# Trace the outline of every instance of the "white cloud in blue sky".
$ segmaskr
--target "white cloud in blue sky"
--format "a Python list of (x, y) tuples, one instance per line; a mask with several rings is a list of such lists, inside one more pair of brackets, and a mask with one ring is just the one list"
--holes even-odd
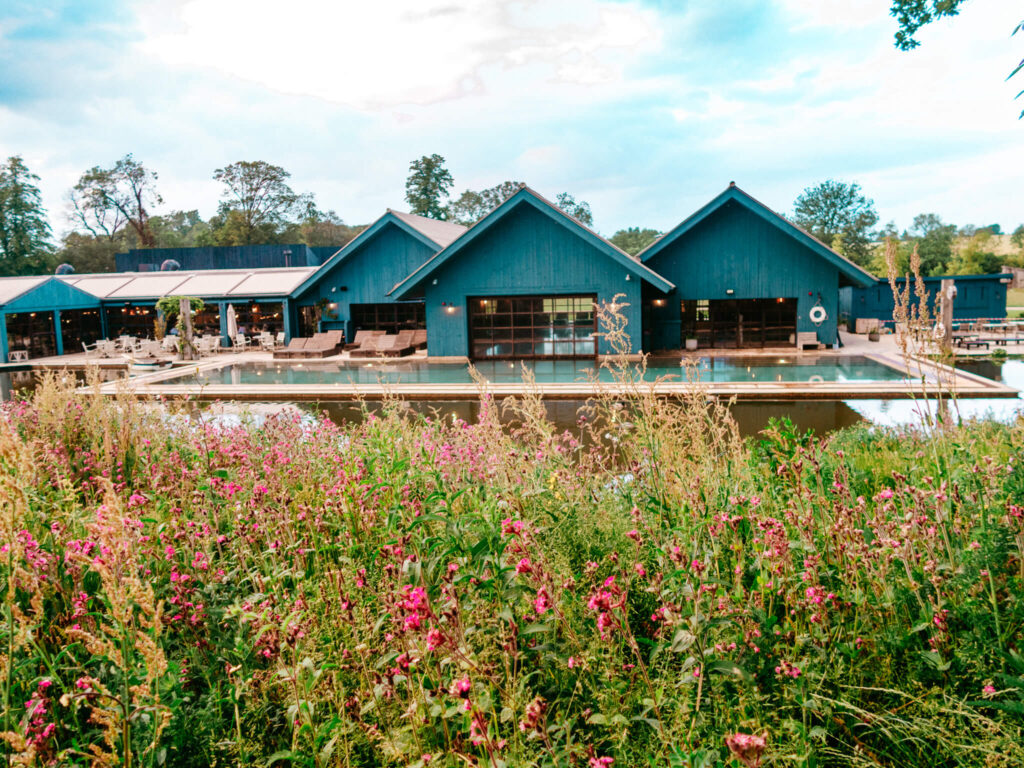
[(552, 196), (565, 189), (590, 202), (601, 232), (632, 225), (670, 228), (733, 180), (771, 206), (787, 212), (800, 189), (829, 177), (860, 182), (883, 216), (906, 226), (917, 212), (934, 211), (954, 222), (1014, 226), (1024, 220), (1020, 175), (1024, 127), (1006, 74), (1023, 53), (1021, 39), (1008, 37), (1021, 12), (1006, 1), (971, 0), (958, 18), (924, 29), (921, 49), (906, 54), (894, 50), (886, 0), (705, 0), (688, 2), (452, 0), (377, 3), (310, 0), (224, 0), (15, 2), (0, 6), (0, 155), (22, 154), (41, 181), (57, 232), (65, 229), (63, 196), (84, 169), (131, 153), (157, 171), (167, 206), (213, 212), (219, 192), (212, 170), (238, 159), (265, 159), (289, 169), (295, 189), (311, 192), (351, 223), (368, 222), (388, 206), (402, 208), (408, 162), (434, 151), (445, 156), (461, 191), (517, 178)]

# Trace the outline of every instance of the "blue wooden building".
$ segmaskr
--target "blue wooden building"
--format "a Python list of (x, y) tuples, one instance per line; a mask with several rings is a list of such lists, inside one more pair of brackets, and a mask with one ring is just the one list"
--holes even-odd
[[(78, 351), (82, 344), (120, 335), (152, 336), (158, 298), (178, 295), (201, 296), (208, 306), (193, 319), (198, 332), (227, 336), (227, 307), (233, 306), (241, 331), (307, 335), (323, 329), (342, 329), (349, 340), (362, 328), (389, 331), (426, 327), (430, 359), (487, 359), (590, 358), (612, 352), (599, 331), (595, 303), (618, 301), (627, 320), (631, 352), (678, 350), (694, 339), (699, 348), (792, 347), (803, 334), (829, 346), (837, 343), (840, 306), (851, 321), (860, 316), (892, 316), (888, 287), (732, 184), (636, 257), (628, 255), (529, 188), (522, 188), (470, 228), (389, 210), (342, 249), (316, 250), (303, 246), (259, 246), (235, 249), (168, 249), (130, 252), (120, 263), (137, 270), (106, 274), (0, 278), (0, 351), (19, 350), (33, 358)], [(998, 317), (1004, 315), (1006, 288), (1001, 276), (958, 277), (957, 317)], [(180, 271), (160, 271), (161, 258), (179, 261)], [(240, 262), (231, 269), (211, 269), (233, 260)]]
[(678, 349), (690, 338), (697, 340), (698, 348), (786, 346), (795, 345), (797, 333), (812, 333), (821, 344), (837, 344), (838, 292), (842, 286), (869, 286), (875, 278), (731, 183), (729, 187), (638, 255), (643, 263), (679, 287), (672, 294), (648, 289), (644, 298), (645, 349), (649, 350)]
[[(927, 293), (928, 312), (934, 318), (936, 310), (934, 299), (939, 294), (942, 279), (953, 279), (958, 293), (953, 301), (953, 316), (955, 320), (1000, 319), (1006, 317), (1007, 288), (1012, 279), (1011, 274), (990, 274), (925, 277), (922, 282)], [(869, 286), (843, 288), (840, 292), (840, 313), (851, 330), (855, 330), (858, 319), (878, 320), (880, 324), (891, 326), (895, 305), (892, 287), (887, 280), (877, 280)], [(896, 289), (903, 293), (907, 286), (907, 278), (896, 280)], [(916, 284), (911, 280), (911, 293), (916, 292)], [(912, 301), (917, 304), (916, 294)]]
[(393, 287), (465, 232), (467, 227), (454, 223), (436, 220), (389, 209), (304, 281), (292, 294), (295, 315), (294, 326), (304, 335), (320, 330), (342, 329), (350, 340), (358, 330), (385, 330), (392, 333), (402, 329), (420, 329), (425, 327), (424, 303), (421, 297), (400, 300), (388, 294)]
[[(427, 262), (395, 286), (392, 295), (403, 299), (424, 296), (429, 353), (431, 358), (511, 359), (591, 357), (610, 352), (604, 339), (598, 337), (594, 302), (610, 302), (621, 294), (630, 329), (639, 329), (641, 290), (645, 283), (660, 291), (670, 292), (675, 286), (601, 237), (528, 188), (522, 188)], [(638, 338), (631, 351), (640, 351)]]

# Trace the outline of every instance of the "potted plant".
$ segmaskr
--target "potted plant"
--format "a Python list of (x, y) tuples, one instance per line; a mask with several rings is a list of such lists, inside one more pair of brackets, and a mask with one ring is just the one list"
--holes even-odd
[(869, 342), (878, 342), (880, 337), (879, 336), (879, 331), (877, 327), (875, 327), (868, 331), (868, 338)]
[(687, 351), (693, 351), (697, 350), (698, 346), (697, 337), (687, 337), (685, 340), (685, 347)]

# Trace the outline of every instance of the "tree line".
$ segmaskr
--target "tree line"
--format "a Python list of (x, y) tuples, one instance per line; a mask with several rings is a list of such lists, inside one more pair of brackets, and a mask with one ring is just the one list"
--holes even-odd
[[(285, 168), (263, 161), (239, 161), (214, 170), (212, 178), (224, 186), (216, 213), (205, 221), (196, 209), (163, 211), (158, 174), (128, 154), (109, 167), (94, 166), (83, 173), (67, 195), (70, 230), (55, 243), (37, 184), (39, 179), (17, 155), (0, 164), (0, 275), (46, 274), (65, 262), (81, 273), (114, 271), (114, 253), (139, 248), (300, 243), (312, 246), (344, 246), (364, 227), (346, 225), (334, 210), (321, 210), (312, 194), (294, 192)], [(917, 248), (924, 275), (996, 273), (1006, 264), (1024, 267), (1024, 224), (1013, 230), (1009, 251), (1005, 243), (997, 248), (995, 237), (1004, 234), (999, 225), (957, 227), (933, 213), (918, 214), (910, 227), (900, 232), (893, 221), (877, 229), (879, 219), (874, 203), (856, 183), (827, 180), (800, 193), (789, 218), (798, 226), (859, 265), (881, 276), (886, 272), (880, 243), (887, 238), (898, 240), (900, 271), (909, 269), (910, 253)], [(471, 226), (524, 186), (523, 182), (509, 180), (481, 190), (467, 189), (453, 197), (454, 179), (441, 155), (430, 154), (410, 162), (405, 198), (412, 213)], [(608, 239), (624, 251), (635, 256), (663, 234), (655, 228), (636, 226), (618, 230)], [(586, 226), (594, 226), (590, 204), (565, 191), (553, 203)]]
[(136, 248), (250, 245), (280, 243), (301, 243), (312, 246), (342, 246), (362, 229), (346, 225), (334, 210), (322, 210), (311, 193), (296, 193), (289, 184), (290, 173), (281, 167), (264, 161), (239, 161), (215, 170), (212, 178), (223, 185), (217, 212), (206, 221), (197, 210), (160, 211), (163, 202), (157, 173), (129, 154), (108, 167), (95, 166), (85, 171), (67, 195), (70, 230), (55, 243), (37, 184), (39, 177), (30, 171), (20, 156), (10, 157), (0, 168), (0, 275), (51, 273), (58, 264), (69, 264), (78, 272), (107, 272), (115, 270), (114, 254)]

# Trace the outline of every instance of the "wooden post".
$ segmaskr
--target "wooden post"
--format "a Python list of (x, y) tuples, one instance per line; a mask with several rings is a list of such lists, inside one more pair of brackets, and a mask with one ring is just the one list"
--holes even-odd
[(182, 324), (181, 352), (183, 360), (193, 360), (194, 356), (191, 302), (189, 298), (182, 298), (179, 302), (179, 311)]
[(941, 282), (941, 322), (943, 330), (943, 335), (941, 341), (942, 352), (947, 354), (951, 352), (952, 346), (953, 302), (956, 295), (956, 288), (952, 279), (943, 279)]

